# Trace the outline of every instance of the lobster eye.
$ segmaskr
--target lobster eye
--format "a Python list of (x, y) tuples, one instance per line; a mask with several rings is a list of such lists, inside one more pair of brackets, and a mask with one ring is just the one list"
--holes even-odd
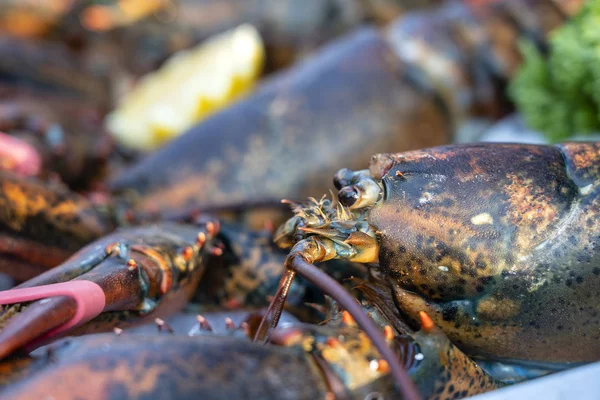
[(358, 201), (360, 197), (360, 192), (353, 186), (347, 186), (341, 188), (338, 193), (338, 198), (340, 203), (346, 207), (350, 207)]
[(339, 190), (346, 186), (350, 185), (354, 176), (354, 172), (352, 170), (345, 168), (338, 170), (338, 172), (334, 175), (333, 182), (335, 187)]

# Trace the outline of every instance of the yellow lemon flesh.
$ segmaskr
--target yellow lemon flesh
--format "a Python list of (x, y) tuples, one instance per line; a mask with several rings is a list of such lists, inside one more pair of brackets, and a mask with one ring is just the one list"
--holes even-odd
[(194, 48), (176, 53), (159, 69), (142, 78), (132, 91), (123, 98), (118, 108), (107, 116), (106, 123), (108, 129), (123, 146), (141, 150), (152, 150), (181, 133), (194, 124), (229, 104), (250, 91), (259, 77), (264, 61), (264, 47), (259, 34), (253, 26), (245, 24), (211, 38)]

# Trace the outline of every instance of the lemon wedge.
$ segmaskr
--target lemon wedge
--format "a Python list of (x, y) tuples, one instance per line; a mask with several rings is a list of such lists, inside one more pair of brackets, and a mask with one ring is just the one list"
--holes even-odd
[(258, 31), (252, 25), (244, 24), (234, 29), (210, 38), (194, 48), (176, 53), (159, 69), (143, 77), (135, 87), (121, 101), (119, 107), (106, 117), (107, 128), (123, 146), (141, 150), (152, 150), (181, 133), (189, 127), (236, 100), (250, 91), (260, 75), (264, 61), (264, 47)]

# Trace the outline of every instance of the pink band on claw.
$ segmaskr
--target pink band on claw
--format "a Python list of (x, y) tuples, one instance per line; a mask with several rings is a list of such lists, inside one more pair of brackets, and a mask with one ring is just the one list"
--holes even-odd
[(64, 331), (70, 328), (84, 323), (99, 315), (103, 311), (105, 304), (105, 295), (101, 287), (92, 281), (79, 280), (27, 288), (20, 288), (0, 291), (0, 305), (11, 304), (28, 301), (40, 300), (51, 297), (60, 296), (68, 296), (74, 299), (77, 304), (77, 310), (74, 317), (64, 324), (51, 330), (41, 337), (38, 341), (43, 341)]
[(25, 141), (1, 132), (0, 133), (0, 170), (5, 169), (20, 175), (32, 176), (36, 176), (40, 173), (42, 166), (42, 159), (33, 146), (32, 146)]

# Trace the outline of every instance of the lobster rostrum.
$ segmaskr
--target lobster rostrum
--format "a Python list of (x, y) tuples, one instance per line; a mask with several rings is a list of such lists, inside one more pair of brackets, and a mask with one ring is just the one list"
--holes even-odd
[[(125, 327), (172, 313), (182, 308), (192, 296), (204, 271), (208, 257), (212, 250), (212, 243), (220, 225), (215, 221), (209, 219), (196, 225), (168, 223), (119, 230), (83, 248), (63, 264), (32, 279), (1, 295), (0, 300), (3, 304), (16, 303), (5, 308), (0, 317), (2, 329), (0, 333), (0, 357), (4, 357), (22, 346), (39, 344), (41, 339), (53, 337), (60, 333), (80, 333), (107, 331), (117, 326)], [(21, 293), (26, 293), (18, 302), (10, 300)], [(82, 317), (81, 313), (92, 308), (97, 310)], [(66, 293), (66, 285), (76, 287)], [(44, 289), (40, 296), (33, 289)], [(74, 291), (81, 286), (81, 293)], [(33, 292), (33, 298), (25, 298)]]
[(283, 247), (294, 243), (286, 262), (289, 269), (282, 279), (277, 299), (272, 305), (275, 317), (285, 295), (285, 286), (305, 264), (336, 258), (379, 264), (377, 268), (401, 313), (411, 321), (417, 321), (419, 311), (426, 311), (455, 344), (470, 355), (509, 360), (555, 364), (596, 361), (600, 353), (598, 345), (598, 295), (596, 289), (600, 273), (598, 261), (598, 166), (600, 147), (597, 143), (566, 143), (554, 146), (499, 144), (455, 145), (397, 154), (380, 154), (373, 157), (369, 169), (360, 171), (340, 170), (334, 179), (340, 205), (336, 207), (329, 202), (294, 206), (297, 215), (279, 229), (276, 239)]

